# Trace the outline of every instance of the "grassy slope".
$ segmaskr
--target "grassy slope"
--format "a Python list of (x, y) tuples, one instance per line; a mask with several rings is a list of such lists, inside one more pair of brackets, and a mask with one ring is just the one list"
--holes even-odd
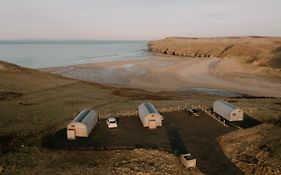
[[(75, 158), (75, 153), (80, 154), (81, 152), (77, 151), (70, 155), (67, 151), (53, 152), (44, 149), (40, 147), (41, 139), (61, 128), (65, 127), (68, 122), (73, 118), (74, 114), (86, 107), (91, 107), (102, 113), (107, 113), (132, 109), (136, 109), (138, 104), (144, 101), (151, 101), (158, 105), (166, 105), (187, 104), (205, 104), (210, 105), (219, 97), (213, 97), (201, 95), (186, 95), (169, 92), (156, 93), (147, 92), (139, 90), (107, 88), (97, 85), (60, 77), (45, 73), (19, 67), (2, 62), (0, 62), (0, 135), (1, 142), (0, 149), (13, 149), (15, 150), (1, 157), (0, 162), (0, 172), (2, 167), (12, 171), (5, 171), (9, 174), (14, 174), (18, 171), (34, 174), (38, 173), (37, 169), (43, 169), (39, 171), (48, 174), (58, 172), (57, 174), (69, 173), (68, 167), (75, 167), (85, 173), (102, 172), (107, 165), (100, 165), (101, 163), (90, 165), (86, 164), (82, 165), (74, 159), (69, 160), (69, 164), (62, 164), (65, 159), (58, 159), (56, 166), (50, 163), (49, 160), (64, 157), (68, 155)], [(280, 116), (280, 99), (235, 99), (236, 103), (247, 111), (250, 115), (254, 114), (257, 119), (267, 121)], [(95, 151), (87, 154), (82, 153), (81, 158), (89, 159), (89, 155), (95, 156)], [(104, 157), (104, 161), (111, 157), (110, 153), (105, 153)], [(115, 160), (108, 167), (115, 167)], [(128, 167), (122, 165), (121, 167), (128, 171)], [(121, 162), (124, 158), (119, 158), (116, 162)], [(20, 147), (21, 144), (27, 145), (30, 147)], [(185, 169), (177, 169), (182, 172)], [(275, 140), (279, 139), (280, 137), (275, 138)], [(99, 160), (98, 156), (95, 160)]]
[(9, 94), (8, 92), (15, 92), (23, 95), (16, 97), (9, 97), (9, 95), (0, 101), (1, 121), (1, 133), (5, 133), (9, 134), (13, 133), (25, 136), (43, 132), (47, 130), (54, 129), (55, 127), (62, 126), (71, 119), (76, 112), (86, 107), (93, 107), (107, 105), (112, 102), (119, 102), (124, 101), (124, 99), (116, 96), (110, 95), (110, 93), (105, 89), (78, 81), (74, 80), (66, 79), (43, 73), (30, 70), (26, 71), (15, 69), (11, 71), (1, 71), (0, 77), (1, 83), (0, 91), (2, 92), (2, 95)]
[[(187, 95), (170, 92), (164, 92), (156, 93), (133, 89), (121, 89), (105, 87), (95, 84), (91, 84), (76, 80), (64, 78), (50, 74), (20, 67), (2, 62), (0, 62), (0, 65), (6, 65), (5, 69), (0, 69), (0, 108), (1, 114), (0, 133), (5, 134), (19, 134), (23, 136), (31, 135), (42, 132), (47, 132), (62, 128), (70, 121), (77, 112), (87, 107), (96, 109), (100, 113), (113, 113), (119, 111), (125, 111), (129, 109), (137, 110), (137, 105), (144, 101), (153, 101), (156, 105), (201, 104), (211, 105), (213, 101), (221, 97), (201, 95)], [(265, 121), (277, 118), (281, 114), (279, 109), (281, 104), (280, 99), (261, 99), (257, 98), (247, 99), (243, 98), (241, 99), (234, 99), (234, 102), (241, 107), (249, 114), (259, 120)]]
[(233, 162), (241, 169), (243, 169), (244, 173), (250, 175), (254, 174), (258, 175), (263, 174), (276, 174), (276, 175), (281, 173), (281, 139), (280, 132), (281, 134), (280, 122), (279, 126), (276, 126), (267, 124), (263, 124), (259, 126), (249, 129), (243, 130), (239, 130), (225, 135), (220, 138), (219, 142), (222, 148), (225, 153), (230, 159)]
[(101, 113), (115, 112), (121, 110), (136, 109), (138, 104), (147, 99), (167, 99), (166, 103), (178, 103), (182, 101), (176, 96), (174, 101), (169, 95), (159, 95), (139, 90), (123, 90), (112, 88), (106, 88), (102, 86), (64, 78), (49, 74), (19, 67), (2, 62), (0, 62), (0, 156), (0, 174), (24, 174), (28, 175), (33, 174), (121, 174), (151, 173), (149, 174), (202, 174), (196, 169), (187, 171), (178, 163), (176, 158), (171, 154), (152, 150), (98, 151), (52, 151), (44, 149), (40, 145), (44, 136), (51, 134), (57, 130), (66, 126), (67, 123), (72, 120), (74, 115), (82, 109), (86, 107), (90, 107), (95, 109)]
[[(195, 96), (170, 93), (156, 93), (133, 89), (121, 89), (106, 87), (100, 85), (88, 83), (76, 80), (64, 78), (51, 74), (23, 68), (2, 62), (0, 62), (1, 67), (0, 72), (0, 135), (13, 135), (23, 139), (25, 143), (32, 142), (41, 144), (40, 138), (66, 126), (67, 123), (71, 121), (76, 113), (85, 108), (94, 108), (98, 113), (103, 114), (115, 113), (119, 111), (136, 110), (139, 104), (145, 101), (151, 101), (158, 105), (180, 104), (193, 103), (201, 103), (202, 101)], [(203, 96), (205, 102), (211, 103), (215, 98), (213, 97)]]

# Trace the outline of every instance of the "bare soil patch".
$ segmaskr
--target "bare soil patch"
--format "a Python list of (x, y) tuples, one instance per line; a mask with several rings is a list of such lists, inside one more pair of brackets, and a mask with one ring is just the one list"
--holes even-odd
[(19, 97), (23, 95), (24, 94), (19, 92), (5, 91), (0, 91), (0, 100), (7, 100)]
[(18, 144), (19, 141), (17, 140), (15, 136), (12, 136), (0, 135), (0, 155), (2, 155), (12, 151), (16, 150), (16, 148)]

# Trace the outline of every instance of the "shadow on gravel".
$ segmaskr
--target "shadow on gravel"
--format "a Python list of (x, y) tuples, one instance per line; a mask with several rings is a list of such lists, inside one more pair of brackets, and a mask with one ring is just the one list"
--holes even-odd
[(188, 153), (188, 151), (182, 139), (179, 134), (175, 129), (171, 128), (167, 128), (167, 133), (171, 149), (171, 150), (175, 155), (184, 154)]
[(233, 125), (243, 129), (251, 128), (262, 123), (262, 122), (259, 121), (253, 118), (246, 114), (244, 114), (244, 120), (242, 121), (230, 122), (226, 122), (226, 124), (231, 125)]

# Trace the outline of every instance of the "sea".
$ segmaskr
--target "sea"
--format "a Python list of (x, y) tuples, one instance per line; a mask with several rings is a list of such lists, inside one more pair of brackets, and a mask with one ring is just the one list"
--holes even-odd
[(145, 58), (148, 53), (147, 50), (147, 41), (142, 41), (98, 40), (4, 40), (0, 41), (0, 59), (7, 62), (14, 63), (21, 66), (32, 68), (41, 68), (56, 67), (73, 65), (90, 63), (110, 61), (118, 60), (141, 59)]

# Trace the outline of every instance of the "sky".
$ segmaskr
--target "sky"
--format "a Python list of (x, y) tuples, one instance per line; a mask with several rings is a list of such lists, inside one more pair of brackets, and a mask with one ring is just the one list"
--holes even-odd
[(281, 36), (281, 0), (180, 0), (0, 0), (0, 39), (65, 39), (130, 40), (145, 40), (158, 39), (172, 36), (193, 37), (236, 36), (254, 35)]

